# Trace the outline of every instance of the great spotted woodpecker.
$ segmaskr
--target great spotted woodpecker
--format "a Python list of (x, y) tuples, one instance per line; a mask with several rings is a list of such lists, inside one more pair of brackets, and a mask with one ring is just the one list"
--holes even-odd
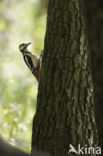
[(28, 43), (24, 43), (20, 44), (19, 49), (21, 52), (23, 56), (24, 60), (26, 64), (29, 68), (34, 76), (35, 76), (38, 81), (39, 79), (39, 75), (41, 64), (41, 56), (40, 58), (36, 55), (28, 51), (27, 47), (32, 43), (30, 42)]

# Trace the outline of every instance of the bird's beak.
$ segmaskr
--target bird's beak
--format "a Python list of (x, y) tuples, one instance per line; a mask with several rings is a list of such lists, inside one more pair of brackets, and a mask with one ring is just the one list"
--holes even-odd
[(26, 47), (32, 43), (33, 42), (30, 42), (26, 44)]

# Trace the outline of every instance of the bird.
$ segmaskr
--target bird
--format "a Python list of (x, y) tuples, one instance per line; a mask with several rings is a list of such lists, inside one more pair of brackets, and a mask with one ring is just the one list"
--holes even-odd
[(41, 58), (40, 58), (35, 54), (31, 52), (29, 52), (27, 48), (28, 48), (28, 46), (32, 43), (30, 42), (28, 43), (23, 43), (19, 45), (19, 49), (23, 56), (24, 60), (24, 61), (34, 76), (36, 77), (37, 81), (39, 81), (39, 74), (41, 66), (40, 64), (41, 60)]
[(72, 144), (68, 145), (70, 146), (70, 150), (69, 150), (68, 154), (72, 152), (78, 154), (78, 152), (77, 152)]

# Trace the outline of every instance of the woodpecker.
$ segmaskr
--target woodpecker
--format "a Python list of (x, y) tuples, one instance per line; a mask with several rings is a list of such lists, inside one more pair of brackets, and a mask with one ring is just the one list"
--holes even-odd
[(35, 76), (38, 82), (39, 79), (39, 74), (41, 65), (40, 64), (40, 58), (36, 55), (28, 51), (27, 47), (28, 49), (28, 46), (32, 43), (30, 42), (28, 43), (24, 43), (20, 44), (19, 49), (23, 56), (25, 62), (28, 67), (34, 76)]

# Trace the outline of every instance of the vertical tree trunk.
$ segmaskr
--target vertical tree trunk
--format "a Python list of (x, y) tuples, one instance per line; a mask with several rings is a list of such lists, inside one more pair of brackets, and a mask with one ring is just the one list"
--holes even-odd
[[(94, 116), (93, 89), (91, 77), (91, 73), (89, 65), (88, 46), (84, 30), (85, 29), (81, 15), (80, 1), (70, 0), (49, 0), (48, 12), (47, 21), (47, 27), (45, 41), (43, 60), (43, 63), (40, 75), (39, 91), (38, 93), (37, 108), (33, 123), (32, 149), (35, 147), (41, 150), (45, 151), (49, 151), (55, 156), (68, 156), (69, 145), (70, 144), (77, 148), (77, 145), (86, 146), (84, 145), (92, 146), (96, 145), (97, 137), (95, 121)], [(72, 153), (69, 155), (73, 155)]]
[(87, 0), (83, 0), (82, 3), (83, 10), (85, 14), (87, 26), (87, 31), (89, 42), (89, 46), (91, 54), (91, 60), (92, 70), (94, 86), (94, 92), (96, 112), (96, 117), (98, 129), (99, 135), (99, 143), (102, 148), (103, 144), (103, 120), (102, 122), (103, 114), (103, 0), (90, 0), (92, 1)]

